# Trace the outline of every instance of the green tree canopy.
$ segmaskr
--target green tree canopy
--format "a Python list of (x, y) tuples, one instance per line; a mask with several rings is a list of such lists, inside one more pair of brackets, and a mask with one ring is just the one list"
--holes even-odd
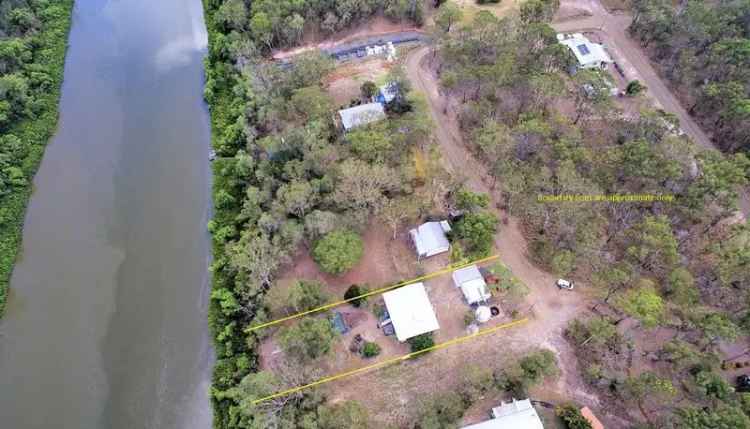
[(333, 274), (342, 274), (350, 269), (360, 261), (364, 251), (364, 246), (362, 240), (358, 234), (349, 230), (340, 229), (329, 233), (322, 237), (313, 247), (312, 255), (315, 260), (323, 271)]
[(303, 361), (313, 360), (328, 353), (336, 334), (331, 322), (326, 318), (305, 318), (291, 326), (283, 329), (278, 335), (279, 343), (286, 353)]
[(627, 291), (617, 300), (616, 304), (619, 309), (628, 315), (635, 318), (646, 328), (652, 328), (658, 325), (663, 319), (664, 307), (663, 300), (654, 287), (652, 282), (648, 281), (642, 281), (640, 286)]

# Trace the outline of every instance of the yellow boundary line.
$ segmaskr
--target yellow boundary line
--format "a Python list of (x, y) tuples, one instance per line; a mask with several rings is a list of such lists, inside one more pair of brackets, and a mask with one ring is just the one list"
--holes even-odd
[(528, 318), (524, 318), (490, 328), (479, 331), (475, 333), (453, 339), (430, 347), (422, 350), (393, 358), (331, 376), (325, 377), (311, 383), (288, 389), (253, 401), (253, 405), (266, 401), (291, 394), (296, 392), (360, 373), (410, 359), (422, 354), (432, 351), (448, 347), (480, 336), (487, 335), (492, 333), (528, 322)]
[(263, 328), (281, 323), (286, 321), (291, 320), (339, 306), (355, 300), (386, 292), (399, 287), (416, 282), (439, 276), (448, 272), (466, 267), (472, 265), (482, 263), (499, 258), (498, 254), (483, 258), (470, 262), (453, 266), (449, 265), (448, 267), (420, 277), (381, 288), (358, 296), (332, 303), (327, 304), (313, 309), (301, 312), (248, 328), (250, 332)]

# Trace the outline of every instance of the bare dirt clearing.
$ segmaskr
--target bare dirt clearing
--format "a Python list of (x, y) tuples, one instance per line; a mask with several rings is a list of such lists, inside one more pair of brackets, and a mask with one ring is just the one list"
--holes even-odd
[(311, 257), (306, 249), (301, 250), (299, 255), (291, 265), (279, 275), (275, 286), (286, 290), (296, 279), (318, 280), (327, 285), (327, 291), (333, 295), (336, 300), (343, 299), (343, 295), (347, 288), (353, 284), (366, 285), (372, 288), (378, 288), (420, 276), (424, 273), (430, 272), (443, 268), (447, 263), (447, 256), (443, 255), (418, 262), (408, 241), (408, 235), (404, 233), (399, 235), (396, 240), (391, 240), (391, 232), (381, 224), (374, 222), (363, 235), (364, 247), (364, 254), (360, 262), (348, 272), (340, 276), (323, 273)]
[(357, 61), (349, 63), (339, 67), (327, 77), (326, 82), (327, 91), (334, 102), (334, 106), (347, 106), (352, 99), (359, 98), (361, 93), (360, 88), (365, 81), (372, 81), (378, 84), (382, 84), (385, 77), (395, 64), (387, 61), (383, 58), (374, 58), (363, 61)]

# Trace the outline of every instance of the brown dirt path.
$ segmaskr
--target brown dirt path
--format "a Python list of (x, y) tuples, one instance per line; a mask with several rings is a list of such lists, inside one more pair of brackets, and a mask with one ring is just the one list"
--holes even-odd
[[(527, 257), (527, 242), (521, 231), (518, 220), (510, 217), (507, 225), (502, 226), (495, 240), (495, 245), (502, 261), (532, 290), (526, 299), (534, 319), (528, 324), (500, 334), (504, 337), (502, 341), (512, 341), (528, 347), (541, 346), (554, 350), (558, 356), (562, 374), (554, 389), (566, 396), (594, 406), (598, 404), (597, 398), (587, 393), (577, 370), (577, 361), (571, 348), (563, 337), (563, 330), (572, 319), (586, 311), (589, 300), (581, 290), (584, 286), (573, 292), (559, 291), (554, 285), (556, 277), (532, 264)], [(455, 116), (452, 112), (444, 113), (446, 98), (440, 95), (436, 76), (424, 65), (432, 56), (429, 48), (425, 47), (409, 53), (406, 63), (406, 71), (416, 90), (424, 94), (430, 108), (430, 114), (435, 125), (434, 134), (441, 148), (447, 169), (455, 174), (473, 173), (465, 176), (467, 186), (475, 191), (490, 194), (494, 206), (500, 201), (499, 196), (490, 188), (491, 179), (485, 168), (464, 145)], [(501, 212), (501, 217), (508, 217), (506, 213)]]

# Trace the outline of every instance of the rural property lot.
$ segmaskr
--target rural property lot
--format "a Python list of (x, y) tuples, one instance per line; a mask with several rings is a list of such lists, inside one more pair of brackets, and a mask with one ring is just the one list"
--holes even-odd
[[(562, 334), (572, 319), (588, 312), (592, 300), (588, 286), (580, 283), (574, 292), (556, 290), (556, 277), (534, 265), (527, 255), (527, 243), (518, 220), (500, 211), (504, 224), (495, 238), (495, 246), (501, 259), (530, 290), (521, 308), (520, 315), (531, 317), (528, 324), (473, 340), (455, 347), (436, 351), (403, 363), (322, 386), (332, 402), (354, 399), (362, 403), (376, 420), (398, 426), (414, 420), (419, 409), (418, 405), (429, 393), (453, 389), (465, 379), (468, 368), (474, 365), (486, 368), (500, 368), (526, 352), (541, 347), (551, 349), (557, 356), (562, 377), (530, 391), (532, 398), (555, 403), (571, 400), (595, 408), (601, 404), (582, 381), (573, 350)], [(406, 73), (415, 90), (425, 98), (433, 124), (433, 137), (440, 149), (445, 169), (463, 180), (470, 190), (490, 195), (492, 207), (500, 207), (501, 200), (483, 164), (476, 159), (464, 143), (454, 109), (458, 102), (441, 93), (431, 60), (432, 52), (428, 47), (411, 50), (403, 59)], [(625, 79), (615, 76), (620, 89), (629, 79), (637, 77), (645, 82), (658, 105), (678, 114), (685, 130), (699, 143), (710, 147), (710, 140), (692, 121), (647, 62), (643, 53), (625, 34), (626, 18), (609, 14), (595, 1), (563, 2), (563, 9), (568, 16), (554, 25), (560, 31), (587, 31), (591, 38), (606, 43), (625, 71)], [(337, 297), (341, 297), (348, 286), (357, 283), (376, 287), (433, 270), (447, 262), (445, 258), (425, 261), (424, 266), (417, 265), (403, 230), (397, 240), (389, 241), (389, 234), (373, 223), (365, 236), (366, 248), (364, 260), (343, 278), (323, 275), (307, 254), (301, 255), (294, 266), (282, 275), (278, 286), (290, 285), (294, 279), (317, 279), (325, 282)], [(348, 305), (338, 309), (357, 321), (354, 329), (338, 339), (330, 355), (318, 363), (326, 375), (372, 363), (349, 351), (348, 346), (354, 336), (359, 334), (367, 340), (377, 342), (382, 348), (381, 360), (408, 353), (408, 346), (384, 335), (377, 327), (377, 320), (371, 308), (358, 309)], [(442, 328), (435, 334), (437, 343), (466, 334), (462, 316), (468, 308), (447, 275), (424, 282)], [(379, 58), (348, 63), (334, 72), (327, 82), (327, 89), (337, 105), (342, 105), (359, 96), (359, 87), (365, 79), (381, 83), (391, 65)], [(507, 397), (493, 397), (474, 405), (464, 417), (463, 425), (483, 420), (490, 406)], [(263, 364), (267, 369), (282, 354), (271, 337), (262, 347)], [(653, 338), (633, 338), (645, 350), (653, 350), (647, 343), (660, 343), (672, 333), (659, 331)], [(637, 112), (641, 104), (649, 100), (617, 100), (627, 115)], [(606, 413), (600, 417), (609, 427), (625, 427), (627, 422)], [(508, 2), (493, 12), (501, 15), (514, 9), (517, 4)], [(470, 2), (458, 2), (468, 13), (476, 13), (476, 7)], [(642, 357), (635, 357), (634, 367), (647, 366)], [(501, 314), (492, 324), (510, 319), (509, 314)], [(604, 32), (594, 25), (597, 20), (608, 29)], [(372, 298), (369, 305), (376, 305), (381, 298)], [(439, 261), (438, 266), (426, 267), (434, 261)]]
[[(372, 290), (401, 282), (404, 277), (396, 277), (397, 267), (394, 259), (388, 259), (398, 254), (398, 261), (417, 261), (412, 251), (406, 244), (406, 234), (400, 235), (398, 240), (391, 240), (387, 234), (380, 234), (374, 226), (368, 233), (365, 254), (362, 262), (345, 276), (337, 277), (323, 274), (308, 256), (303, 255), (277, 284), (275, 293), (283, 294), (297, 279), (318, 280), (327, 285), (327, 291), (334, 295), (333, 300), (339, 299), (350, 284), (364, 284), (368, 280)], [(352, 330), (337, 338), (332, 352), (314, 363), (323, 374), (331, 375), (390, 358), (407, 354), (410, 350), (407, 343), (399, 343), (394, 336), (386, 336), (379, 327), (375, 309), (384, 307), (382, 296), (378, 294), (368, 298), (368, 302), (359, 308), (347, 303), (331, 310), (342, 314)], [(439, 255), (420, 262), (401, 267), (409, 272), (408, 277), (417, 277), (424, 273), (443, 272), (438, 276), (420, 281), (424, 284), (441, 328), (435, 332), (435, 343), (441, 343), (469, 334), (464, 317), (471, 310), (459, 289), (454, 286), (450, 270), (443, 270), (448, 263), (447, 255)], [(261, 345), (262, 366), (266, 369), (274, 369), (286, 358), (272, 333)], [(356, 335), (361, 335), (365, 340), (377, 343), (382, 349), (379, 358), (375, 360), (363, 359), (358, 352), (349, 351), (349, 346)], [(508, 314), (500, 314), (481, 326), (482, 330), (511, 321)], [(499, 298), (491, 298), (489, 304), (504, 307)], [(306, 317), (329, 317), (330, 313), (305, 316)], [(273, 314), (273, 317), (284, 317), (287, 313)], [(284, 323), (288, 325), (299, 322), (293, 320)], [(268, 328), (271, 333), (277, 329)], [(379, 278), (381, 282), (372, 282)]]
[[(507, 224), (502, 226), (495, 240), (501, 259), (531, 291), (520, 307), (519, 316), (530, 315), (531, 321), (524, 325), (476, 339), (451, 348), (435, 351), (411, 361), (344, 380), (333, 382), (322, 387), (333, 401), (356, 399), (365, 405), (376, 420), (399, 425), (414, 418), (414, 406), (430, 392), (441, 391), (456, 386), (466, 375), (467, 367), (474, 365), (490, 368), (499, 368), (526, 352), (541, 347), (549, 348), (556, 353), (563, 374), (559, 379), (532, 392), (534, 398), (552, 401), (562, 398), (572, 399), (588, 405), (597, 405), (597, 399), (587, 393), (578, 375), (575, 356), (563, 336), (563, 330), (572, 319), (585, 310), (587, 302), (585, 285), (573, 292), (561, 291), (554, 286), (556, 278), (533, 265), (526, 256), (527, 244), (516, 219), (508, 218)], [(404, 230), (396, 241), (380, 226), (372, 224), (365, 236), (365, 254), (360, 263), (344, 276), (339, 277), (322, 274), (306, 252), (300, 254), (294, 265), (281, 275), (277, 285), (280, 292), (296, 279), (316, 279), (325, 282), (332, 294), (340, 298), (350, 284), (368, 284), (375, 287), (415, 277), (443, 266), (448, 262), (445, 256), (428, 259), (420, 265), (409, 246)], [(434, 125), (434, 136), (442, 152), (445, 167), (458, 176), (462, 172), (472, 172), (465, 183), (472, 191), (488, 193), (492, 198), (492, 205), (497, 206), (500, 200), (494, 193), (483, 165), (477, 161), (463, 144), (453, 112), (443, 113), (444, 103), (439, 96), (436, 77), (426, 64), (428, 48), (420, 48), (409, 53), (406, 62), (406, 72), (416, 90), (425, 96)], [(375, 317), (369, 309), (356, 309), (349, 305), (340, 309), (358, 322), (355, 329), (338, 340), (332, 353), (317, 363), (323, 375), (363, 366), (368, 362), (347, 350), (351, 338), (358, 333), (369, 340), (375, 340), (383, 349), (382, 358), (408, 353), (407, 346), (385, 336), (377, 329)], [(463, 316), (468, 308), (448, 275), (425, 281), (432, 302), (437, 311), (441, 328), (436, 334), (437, 343), (466, 334)], [(283, 355), (272, 336), (262, 344), (262, 366), (271, 369)], [(505, 314), (492, 323), (508, 319), (510, 315)], [(377, 303), (377, 299), (371, 299), (370, 305)]]
[(360, 97), (361, 92), (360, 87), (366, 81), (372, 81), (379, 85), (383, 84), (385, 77), (394, 65), (383, 58), (379, 56), (362, 61), (356, 61), (342, 65), (335, 70), (326, 80), (327, 91), (331, 97), (335, 106), (347, 106), (351, 100)]

